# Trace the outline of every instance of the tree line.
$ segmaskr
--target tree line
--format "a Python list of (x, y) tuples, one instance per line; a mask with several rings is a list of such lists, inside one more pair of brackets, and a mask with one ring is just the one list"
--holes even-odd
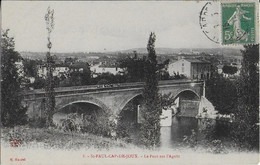
[(239, 77), (234, 78), (230, 79), (222, 76), (224, 75), (217, 74), (216, 71), (211, 78), (206, 83), (206, 97), (212, 102), (216, 109), (220, 114), (234, 114), (235, 118), (235, 122), (232, 126), (232, 130), (233, 140), (237, 142), (241, 147), (245, 146), (248, 148), (254, 148), (259, 145), (259, 44), (255, 45), (245, 45), (243, 50), (241, 50), (243, 55), (242, 66)]
[[(144, 82), (145, 64), (146, 56), (138, 57), (137, 52), (133, 52), (134, 57), (129, 56), (117, 58), (117, 63), (119, 68), (123, 68), (123, 71), (117, 74), (113, 74), (109, 72), (96, 74), (94, 77), (92, 70), (91, 72), (90, 66), (88, 62), (77, 62), (77, 59), (73, 58), (65, 58), (61, 64), (54, 64), (60, 66), (65, 66), (69, 69), (67, 73), (60, 76), (54, 76), (55, 87), (63, 87), (76, 86), (87, 85), (110, 84), (116, 83), (137, 82)], [(27, 59), (23, 59), (25, 77), (34, 77), (35, 79), (34, 83), (29, 83), (29, 81), (26, 81), (26, 87), (32, 87), (35, 89), (39, 89), (44, 88), (45, 78), (38, 75), (37, 71), (39, 66), (44, 66), (44, 61), (38, 60)], [(170, 76), (167, 70), (165, 69), (169, 63), (169, 60), (165, 60), (165, 61), (157, 66), (158, 71), (157, 73), (159, 80), (166, 80), (183, 79), (187, 78), (185, 76), (178, 74), (173, 75), (175, 76)], [(79, 70), (80, 67), (83, 70)]]

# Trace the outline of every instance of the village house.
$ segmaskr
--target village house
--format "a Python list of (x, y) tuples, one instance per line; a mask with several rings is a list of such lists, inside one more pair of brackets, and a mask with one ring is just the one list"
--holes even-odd
[(93, 73), (93, 77), (97, 77), (98, 74), (106, 73), (110, 73), (114, 75), (119, 74), (124, 70), (122, 68), (118, 68), (116, 65), (112, 65), (104, 64), (100, 62), (100, 63), (97, 64), (90, 67), (91, 72)]
[[(69, 67), (64, 65), (59, 65), (55, 66), (53, 73), (53, 76), (61, 77), (63, 75), (67, 75), (69, 71)], [(40, 66), (38, 66), (38, 70), (37, 73), (39, 77), (45, 78), (47, 74), (47, 70), (46, 66), (42, 65)]]
[(200, 80), (209, 79), (211, 75), (211, 63), (205, 60), (201, 60), (193, 58), (180, 58), (179, 60), (175, 61), (169, 63), (168, 68), (169, 75), (172, 76), (177, 75), (175, 74), (183, 75), (190, 79), (195, 79)]

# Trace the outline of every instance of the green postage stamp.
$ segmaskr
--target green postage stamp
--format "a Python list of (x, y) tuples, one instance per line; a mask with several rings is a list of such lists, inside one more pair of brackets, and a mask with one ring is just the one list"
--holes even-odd
[(241, 2), (237, 3), (221, 3), (222, 18), (222, 43), (223, 45), (234, 44), (253, 44), (257, 42), (256, 31), (257, 24), (256, 22), (255, 13), (256, 7), (254, 2)]

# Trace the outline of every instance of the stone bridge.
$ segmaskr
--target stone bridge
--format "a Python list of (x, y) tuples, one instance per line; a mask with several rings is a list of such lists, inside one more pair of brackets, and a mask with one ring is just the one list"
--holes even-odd
[[(127, 83), (104, 85), (97, 85), (83, 86), (67, 87), (55, 88), (55, 96), (56, 104), (55, 111), (57, 112), (64, 107), (71, 104), (78, 103), (88, 103), (93, 104), (101, 108), (105, 111), (109, 112), (117, 116), (127, 103), (136, 97), (142, 95), (143, 85), (142, 81), (135, 83)], [(179, 80), (169, 80), (165, 81), (159, 81), (159, 93), (164, 94), (171, 93), (175, 98), (179, 97), (182, 93), (189, 92), (194, 94), (199, 100), (203, 92), (203, 81)], [(43, 117), (44, 104), (45, 98), (45, 90), (32, 90), (30, 91), (23, 91), (22, 96), (23, 104), (29, 107), (27, 113), (30, 118)]]

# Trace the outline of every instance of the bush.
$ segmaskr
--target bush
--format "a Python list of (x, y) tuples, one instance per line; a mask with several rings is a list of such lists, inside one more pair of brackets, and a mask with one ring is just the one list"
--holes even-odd
[(119, 122), (117, 125), (116, 129), (117, 137), (118, 138), (119, 138), (129, 143), (133, 141), (133, 139), (131, 137), (131, 132), (136, 129), (135, 124), (134, 124), (131, 122)]
[(226, 152), (221, 140), (213, 140), (212, 142), (211, 140), (211, 145), (210, 150), (211, 152), (217, 154), (222, 153), (226, 153)]
[[(218, 154), (223, 153), (227, 153), (226, 149), (223, 144), (221, 140), (217, 139), (211, 140), (211, 136), (209, 139), (207, 135), (206, 136), (204, 140), (198, 141), (198, 134), (192, 128), (191, 133), (192, 134), (188, 136), (186, 135), (184, 136), (183, 141), (188, 147), (193, 149), (195, 150), (200, 146), (207, 149), (206, 150), (206, 151), (211, 153)], [(207, 127), (203, 130), (199, 130), (199, 133), (208, 133), (208, 132), (213, 130), (211, 129), (213, 128)]]
[(229, 79), (227, 79), (219, 75), (215, 75), (217, 76), (212, 76), (211, 79), (207, 80), (206, 85), (206, 96), (212, 103), (221, 115), (222, 114), (229, 114), (234, 112), (235, 110), (236, 112), (237, 100), (237, 92), (236, 85), (235, 81), (233, 81)]
[(183, 139), (183, 142), (187, 144), (190, 148), (194, 148), (197, 147), (198, 142), (197, 137), (197, 135), (194, 129), (191, 130), (191, 135), (189, 136), (185, 135)]
[(21, 134), (19, 129), (13, 129), (4, 137), (8, 138), (7, 141), (9, 141), (11, 146), (13, 147), (17, 147), (21, 145), (22, 143), (23, 145), (24, 138), (22, 132)]
[(229, 74), (233, 75), (234, 74), (238, 71), (237, 67), (230, 66), (224, 65), (223, 68), (223, 73)]
[(30, 119), (29, 122), (29, 126), (33, 128), (43, 128), (45, 126), (46, 120), (43, 118), (33, 118), (35, 119)]
[(34, 83), (33, 82), (32, 87), (36, 89), (40, 89), (44, 88), (45, 82), (45, 80), (44, 79), (40, 77), (36, 77)]
[(69, 131), (76, 131), (76, 126), (75, 122), (71, 119), (64, 119), (62, 122), (61, 126), (62, 130), (66, 132)]
[(109, 82), (109, 81), (105, 79), (102, 79), (98, 81), (97, 84), (98, 85), (108, 84)]
[(25, 107), (21, 106), (18, 114), (17, 115), (17, 119), (16, 124), (19, 125), (24, 125), (28, 124), (28, 115), (26, 113), (28, 109), (29, 108)]
[(105, 113), (102, 113), (95, 117), (87, 115), (84, 117), (83, 122), (82, 131), (85, 132), (92, 133), (96, 135), (100, 135), (106, 137), (115, 137), (116, 135), (116, 125), (115, 121), (110, 119), (109, 115)]

